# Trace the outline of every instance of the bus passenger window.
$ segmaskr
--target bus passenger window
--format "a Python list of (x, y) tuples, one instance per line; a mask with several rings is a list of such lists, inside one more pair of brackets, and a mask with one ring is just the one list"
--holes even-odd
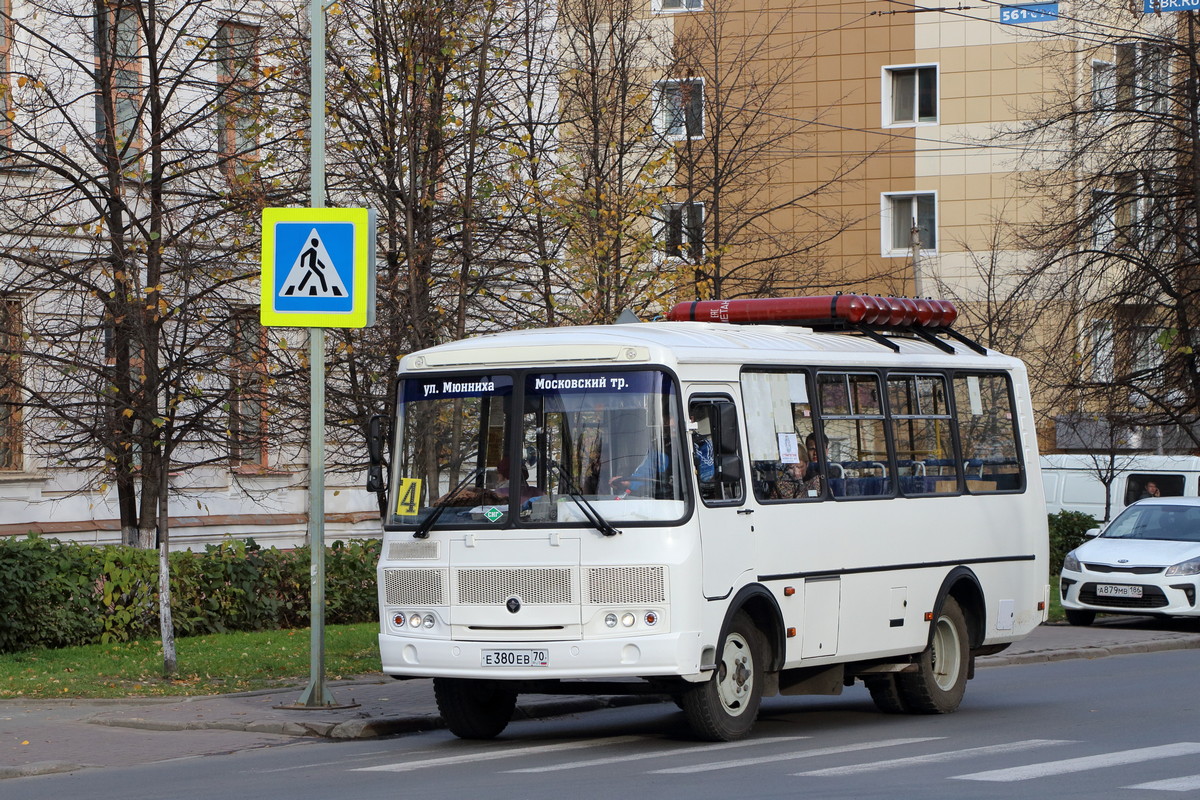
[(952, 422), (945, 378), (940, 375), (912, 375), (890, 374), (887, 380), (890, 421), (895, 450), (896, 468), (901, 493), (908, 496), (958, 492), (959, 463), (955, 456), (951, 431)]
[(955, 405), (967, 491), (973, 493), (1024, 490), (1024, 467), (1020, 458), (1015, 414), (1010, 395), (1007, 376), (1003, 374), (981, 374), (977, 375), (959, 375), (954, 378)]
[(888, 497), (894, 494), (894, 476), (890, 464), (882, 399), (878, 376), (874, 374), (820, 373), (818, 377), (821, 422), (828, 450), (828, 481), (833, 497)]
[(692, 400), (689, 406), (689, 428), (693, 463), (697, 478), (700, 496), (706, 506), (742, 500), (742, 480), (741, 459), (738, 439), (736, 409), (731, 401), (716, 399)]
[(745, 371), (741, 380), (745, 410), (752, 483), (756, 499), (761, 501), (811, 499), (820, 499), (824, 493), (822, 467), (816, 455), (815, 423), (810, 402), (809, 380), (806, 372), (795, 371)]

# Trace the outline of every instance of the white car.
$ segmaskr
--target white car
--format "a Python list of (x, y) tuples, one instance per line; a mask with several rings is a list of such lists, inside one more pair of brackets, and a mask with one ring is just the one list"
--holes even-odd
[(1103, 530), (1095, 529), (1087, 533), (1094, 537), (1065, 556), (1060, 583), (1062, 602), (1068, 622), (1074, 625), (1090, 625), (1097, 613), (1173, 616), (1198, 616), (1197, 593), (1200, 583), (1200, 497), (1168, 497), (1141, 500), (1128, 507)]

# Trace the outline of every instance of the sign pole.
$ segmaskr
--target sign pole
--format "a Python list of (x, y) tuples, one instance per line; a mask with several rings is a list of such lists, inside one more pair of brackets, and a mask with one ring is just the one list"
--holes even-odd
[[(335, 701), (324, 683), (325, 633), (324, 629), (325, 593), (324, 494), (325, 330), (320, 327), (309, 327), (310, 392), (309, 502), (308, 525), (310, 552), (310, 682), (297, 703), (303, 707), (316, 708), (335, 706)], [(325, 208), (325, 24), (322, 0), (310, 0), (309, 12), (311, 37), (310, 80), (310, 200), (312, 208)]]

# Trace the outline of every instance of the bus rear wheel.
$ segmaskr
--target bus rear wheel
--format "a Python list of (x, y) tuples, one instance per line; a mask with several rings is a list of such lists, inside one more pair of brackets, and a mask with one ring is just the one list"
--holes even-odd
[(762, 634), (747, 614), (739, 611), (733, 618), (718, 651), (718, 664), (710, 679), (694, 686), (682, 695), (682, 707), (691, 729), (698, 738), (710, 741), (731, 741), (747, 736), (755, 723), (761, 701), (766, 650)]
[(517, 691), (501, 681), (448, 678), (435, 678), (433, 682), (434, 694), (439, 711), (448, 729), (461, 739), (493, 739), (504, 730), (511, 719), (516, 705)]
[(955, 599), (947, 596), (937, 614), (929, 644), (917, 659), (917, 671), (897, 675), (897, 686), (903, 702), (911, 713), (930, 714), (941, 714), (953, 712), (958, 708), (964, 694), (969, 669), (968, 630), (963, 612)]
[(877, 708), (884, 713), (895, 714), (907, 713), (909, 709), (901, 693), (894, 674), (884, 674), (863, 679)]

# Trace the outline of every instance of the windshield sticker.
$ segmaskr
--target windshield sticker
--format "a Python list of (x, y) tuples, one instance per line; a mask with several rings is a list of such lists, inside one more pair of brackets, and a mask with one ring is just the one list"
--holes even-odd
[(527, 391), (534, 394), (566, 394), (592, 392), (632, 392), (649, 393), (658, 391), (662, 375), (654, 372), (622, 372), (610, 374), (588, 373), (555, 374), (530, 376), (527, 383)]
[(396, 516), (416, 516), (420, 509), (421, 479), (401, 478), (397, 490), (397, 499), (395, 511)]
[(450, 398), (485, 397), (511, 394), (511, 380), (506, 377), (482, 376), (462, 376), (462, 377), (415, 380), (406, 380), (404, 390), (404, 402), (411, 402), (419, 400), (436, 400)]

